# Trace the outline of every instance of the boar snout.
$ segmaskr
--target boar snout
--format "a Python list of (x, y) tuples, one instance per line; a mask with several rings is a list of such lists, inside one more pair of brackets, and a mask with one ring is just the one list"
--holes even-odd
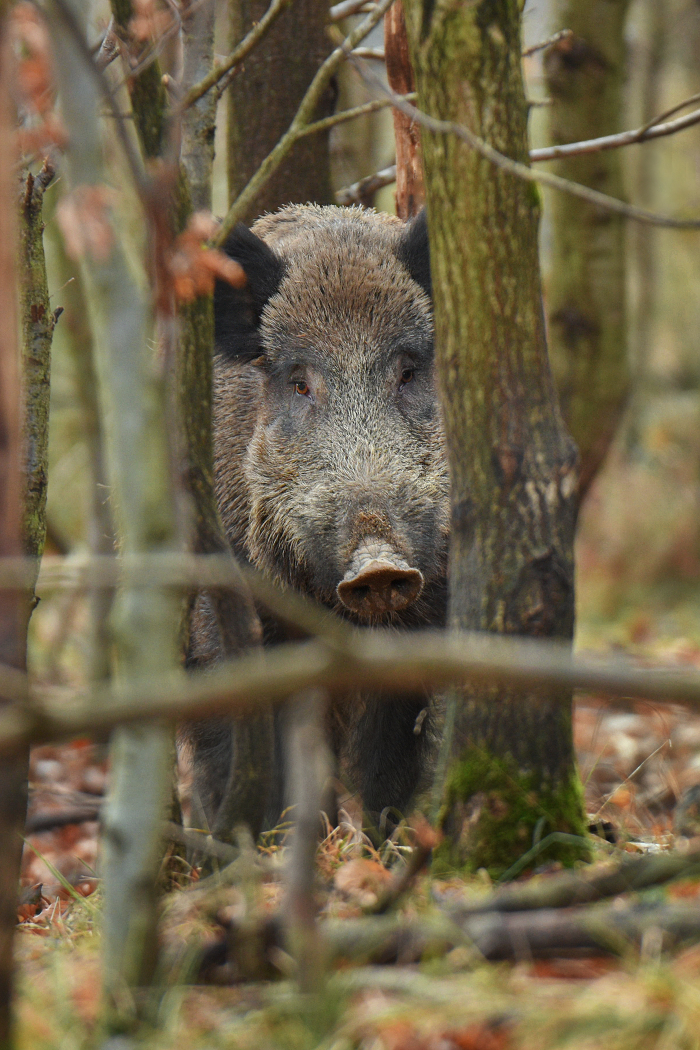
[(338, 595), (344, 606), (364, 618), (371, 619), (402, 610), (418, 598), (423, 588), (424, 580), (421, 572), (410, 566), (386, 542), (370, 539), (360, 544), (354, 553), (349, 568), (337, 589)]

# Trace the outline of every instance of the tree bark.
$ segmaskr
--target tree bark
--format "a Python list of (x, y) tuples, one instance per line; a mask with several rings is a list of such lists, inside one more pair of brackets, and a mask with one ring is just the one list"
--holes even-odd
[[(453, 626), (501, 633), (572, 638), (574, 618), (573, 559), (577, 475), (575, 447), (563, 428), (547, 357), (537, 242), (540, 200), (533, 187), (501, 171), (456, 139), (423, 131), (422, 139), (430, 231), (437, 360), (451, 478), (452, 525), (449, 620)], [(534, 836), (554, 831), (584, 832), (582, 797), (573, 757), (570, 690), (523, 695), (497, 688), (471, 691), (460, 705), (450, 701), (446, 730), (453, 739), (440, 817), (446, 838), (437, 853), (437, 863), (502, 871), (530, 847)], [(455, 0), (436, 9), (426, 0), (408, 0), (405, 8), (420, 107), (438, 118), (461, 122), (508, 156), (528, 164), (527, 109), (521, 72), (520, 3), (516, 0), (483, 0), (466, 6)], [(553, 852), (566, 861), (577, 851), (558, 845)]]
[[(414, 120), (396, 108), (392, 109), (396, 155), (396, 183), (395, 198), (397, 215), (404, 220), (414, 217), (426, 201), (420, 152), (420, 130)], [(390, 86), (396, 93), (403, 95), (415, 91), (415, 80), (411, 64), (404, 13), (400, 0), (396, 1), (384, 17), (384, 34), (387, 78)]]
[[(85, 222), (81, 201), (92, 200), (101, 228), (101, 244), (85, 248), (80, 258), (95, 341), (100, 400), (105, 426), (111, 483), (117, 509), (122, 550), (126, 553), (176, 552), (177, 544), (171, 462), (165, 418), (165, 379), (148, 346), (153, 334), (153, 319), (147, 297), (136, 278), (119, 235), (118, 222), (105, 193), (101, 138), (95, 80), (78, 37), (88, 22), (85, 0), (71, 0), (72, 27), (61, 6), (50, 4), (47, 9), (55, 55), (63, 118), (69, 135), (68, 166), (75, 204), (74, 223)], [(114, 1012), (108, 1023), (119, 1029), (133, 1022), (134, 1002), (123, 991), (151, 984), (157, 961), (157, 879), (163, 854), (162, 825), (166, 814), (171, 781), (173, 745), (171, 729), (153, 721), (140, 727), (119, 727), (113, 735), (110, 795), (104, 809), (104, 985)], [(164, 675), (178, 672), (177, 646), (181, 599), (174, 590), (131, 586), (117, 596), (111, 621), (121, 683), (141, 674)], [(162, 140), (156, 99), (151, 99), (148, 112), (140, 114), (136, 124), (148, 143)]]
[[(551, 195), (552, 241), (551, 276), (548, 283), (548, 314), (551, 361), (563, 415), (580, 451), (579, 493), (582, 499), (599, 468), (617, 430), (629, 391), (629, 371), (626, 330), (625, 220), (582, 200), (562, 194)], [(553, 103), (549, 110), (550, 140), (556, 145), (618, 132), (623, 129), (623, 94), (625, 67), (624, 26), (629, 0), (559, 0), (554, 6), (554, 24), (571, 29), (575, 35), (549, 48), (544, 59), (547, 88)], [(557, 161), (555, 171), (561, 176), (619, 198), (624, 197), (622, 152), (613, 150)]]
[[(228, 91), (228, 164), (229, 199), (232, 203), (290, 125), (309, 83), (332, 48), (326, 33), (328, 8), (324, 0), (295, 0), (288, 10), (284, 11), (232, 81)], [(278, 171), (270, 179), (245, 218), (248, 223), (265, 211), (274, 211), (284, 204), (315, 202), (321, 204), (333, 203), (329, 155), (329, 132), (306, 137), (297, 143)], [(267, 0), (231, 0), (232, 47), (238, 42), (267, 8)], [(326, 92), (317, 115), (320, 119), (331, 114), (334, 106), (335, 91), (332, 85)]]
[[(13, 112), (11, 101), (11, 54), (8, 36), (8, 6), (0, 3), (0, 557), (22, 556), (20, 394), (16, 268), (17, 262), (15, 153)], [(20, 838), (26, 814), (26, 787), (28, 748), (21, 742), (1, 761), (0, 778), (0, 1050), (10, 1050), (12, 1043), (13, 938), (17, 917), (17, 893), (22, 843)], [(24, 671), (26, 656), (26, 633), (29, 611), (26, 591), (8, 589), (0, 592), (0, 663)], [(10, 698), (0, 696), (0, 707), (4, 707)]]

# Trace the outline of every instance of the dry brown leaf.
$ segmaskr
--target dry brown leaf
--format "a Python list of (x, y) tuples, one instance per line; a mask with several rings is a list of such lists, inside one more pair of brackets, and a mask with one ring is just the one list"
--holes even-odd
[(46, 25), (35, 7), (31, 3), (21, 2), (12, 9), (10, 15), (11, 32), (17, 58), (16, 82), (25, 104), (33, 111), (44, 116), (53, 108), (55, 96), (52, 60), (49, 35)]
[(341, 865), (337, 870), (334, 877), (334, 885), (337, 891), (345, 896), (351, 898), (364, 907), (375, 903), (380, 893), (392, 880), (392, 875), (384, 866), (376, 861), (362, 858), (351, 860)]
[(220, 250), (204, 248), (203, 243), (211, 238), (218, 231), (218, 224), (209, 212), (200, 211), (192, 215), (185, 230), (176, 238), (168, 265), (172, 278), (175, 295), (180, 301), (187, 302), (201, 295), (207, 295), (213, 292), (216, 277), (236, 287), (244, 287), (247, 278), (242, 267)]

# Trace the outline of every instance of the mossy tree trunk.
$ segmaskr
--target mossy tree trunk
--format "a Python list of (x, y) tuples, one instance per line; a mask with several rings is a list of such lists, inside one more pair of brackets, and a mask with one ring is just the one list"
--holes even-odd
[[(281, 15), (245, 62), (228, 89), (228, 165), (229, 201), (234, 200), (290, 125), (309, 84), (332, 48), (326, 32), (328, 9), (327, 0), (297, 0)], [(266, 184), (244, 221), (251, 222), (264, 211), (273, 211), (288, 203), (333, 203), (329, 153), (329, 132), (301, 138), (278, 170)], [(269, 0), (231, 0), (232, 47), (238, 43), (267, 9)], [(317, 115), (320, 119), (333, 111), (336, 91), (333, 85), (326, 91)]]
[[(538, 253), (539, 196), (532, 186), (503, 173), (455, 138), (421, 132), (430, 230), (437, 356), (452, 486), (452, 542), (450, 568), (450, 623), (457, 628), (571, 639), (574, 619), (573, 560), (577, 471), (576, 450), (560, 418), (547, 356)], [(452, 703), (455, 724), (441, 816), (445, 837), (437, 863), (503, 871), (532, 845), (533, 837), (552, 832), (584, 833), (584, 818), (572, 744), (570, 691), (558, 691), (545, 696), (490, 689), (471, 692)], [(435, 8), (428, 0), (407, 0), (405, 7), (421, 109), (437, 117), (463, 123), (506, 155), (528, 163), (527, 110), (521, 71), (521, 3), (516, 0), (485, 0), (467, 5), (455, 0)], [(572, 846), (557, 844), (549, 856), (571, 859)]]
[[(548, 284), (548, 316), (551, 359), (563, 414), (580, 451), (579, 493), (583, 497), (600, 466), (617, 429), (630, 388), (626, 330), (625, 220), (588, 202), (562, 194), (551, 195), (552, 236), (551, 275)], [(554, 25), (571, 29), (575, 36), (548, 49), (544, 63), (548, 93), (554, 103), (548, 111), (551, 142), (557, 145), (622, 131), (625, 64), (624, 24), (630, 0), (558, 0), (554, 5)], [(555, 167), (559, 175), (619, 198), (624, 196), (622, 154), (615, 150), (558, 160)]]

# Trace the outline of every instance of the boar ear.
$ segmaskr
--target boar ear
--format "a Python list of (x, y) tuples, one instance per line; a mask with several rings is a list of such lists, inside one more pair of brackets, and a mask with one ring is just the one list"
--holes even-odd
[(413, 221), (407, 225), (401, 237), (396, 252), (400, 262), (405, 266), (411, 276), (430, 297), (432, 292), (430, 265), (430, 255), (426, 209), (424, 207)]
[(218, 351), (231, 361), (248, 362), (262, 355), (259, 333), (260, 319), (265, 305), (278, 289), (284, 273), (284, 263), (268, 245), (240, 222), (234, 229), (224, 246), (225, 253), (241, 265), (248, 280), (243, 288), (235, 288), (222, 280), (215, 283), (214, 304), (215, 343)]

